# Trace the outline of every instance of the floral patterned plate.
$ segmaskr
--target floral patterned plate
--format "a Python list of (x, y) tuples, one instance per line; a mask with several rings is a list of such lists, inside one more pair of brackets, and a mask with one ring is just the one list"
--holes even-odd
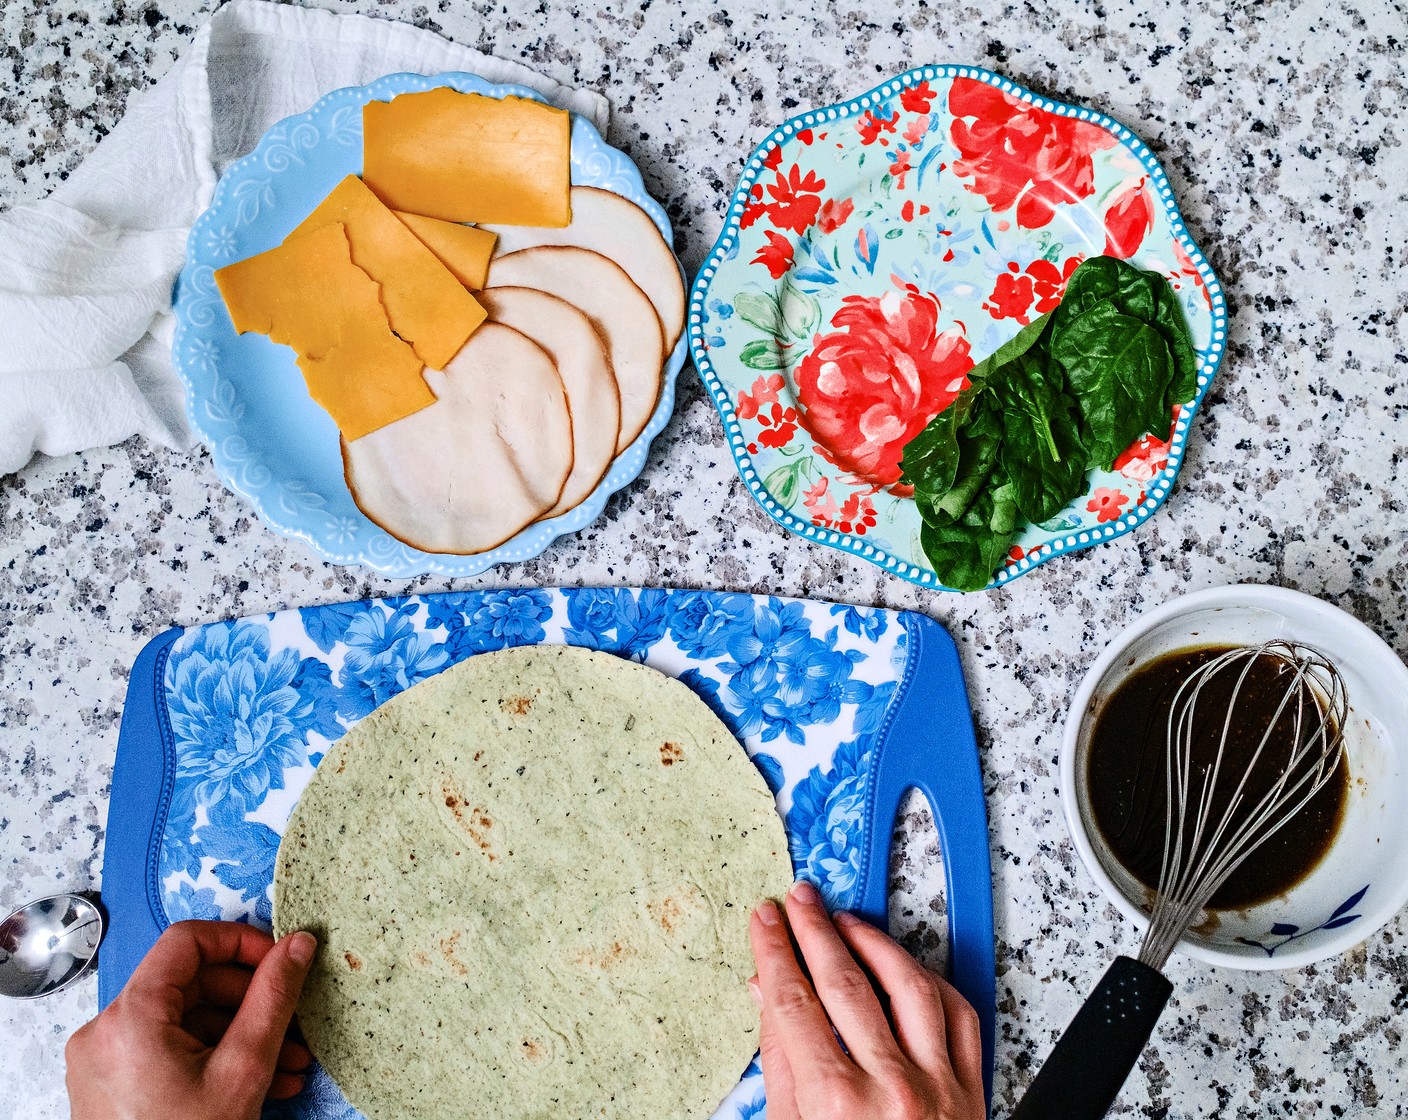
[(1220, 363), (1226, 340), (1226, 311), (1220, 285), (1179, 215), (1167, 178), (1149, 149), (1129, 130), (1099, 112), (1050, 101), (980, 67), (934, 66), (912, 70), (853, 100), (796, 117), (774, 131), (748, 161), (719, 238), (691, 293), (688, 332), (696, 366), (721, 414), (730, 448), (747, 488), (771, 516), (806, 538), (853, 552), (921, 585), (942, 588), (919, 543), (919, 511), (899, 481), (901, 448), (964, 386), (966, 371), (1058, 301), (1077, 263), (1094, 254), (1116, 255), (1168, 276), (1183, 305), (1200, 357), (1197, 395), (1172, 415), (1167, 439), (1144, 436), (1105, 471), (1091, 472), (1086, 491), (1053, 520), (1026, 528), (989, 587), (1003, 584), (1057, 555), (1110, 539), (1143, 523), (1167, 498), (1183, 456), (1190, 423)]
[[(991, 877), (981, 779), (966, 693), (954, 645), (940, 626), (924, 615), (740, 594), (647, 589), (527, 589), (446, 594), (308, 608), (167, 632), (147, 644), (131, 674), (113, 778), (102, 879), (112, 927), (100, 961), (99, 999), (108, 1005), (166, 924), (186, 918), (223, 918), (270, 926), (273, 863), (284, 826), (300, 793), (330, 744), (386, 700), (468, 656), (509, 646), (555, 643), (607, 650), (676, 676), (708, 702), (740, 740), (776, 795), (796, 872), (814, 880), (830, 902), (885, 924), (891, 832), (905, 790), (916, 786), (927, 795), (940, 828), (946, 879), (952, 978), (981, 1014), (990, 1091), (995, 1001)], [(321, 1072), (295, 1101), (266, 1110), (266, 1119), (351, 1120), (357, 1115)], [(755, 1063), (716, 1115), (716, 1120), (743, 1120), (763, 1114), (762, 1082)]]
[[(608, 498), (639, 476), (653, 438), (663, 429), (673, 409), (675, 379), (686, 358), (683, 340), (666, 360), (660, 401), (641, 435), (619, 455), (596, 490), (578, 506), (554, 519), (533, 523), (496, 549), (474, 555), (430, 554), (405, 545), (369, 520), (355, 503), (345, 481), (337, 431), (330, 417), (310, 399), (290, 350), (256, 334), (236, 335), (213, 278), (214, 269), (277, 245), (344, 176), (362, 172), (362, 105), (403, 92), (448, 86), (461, 91), (544, 100), (526, 87), (492, 84), (471, 74), (447, 73), (431, 77), (401, 73), (327, 94), (308, 111), (272, 126), (252, 152), (229, 167), (219, 183), (210, 206), (194, 225), (187, 243), (187, 262), (176, 287), (173, 361), (186, 390), (187, 413), (193, 430), (209, 448), (218, 474), (228, 487), (249, 499), (267, 525), (309, 544), (322, 558), (336, 564), (361, 564), (393, 577), (408, 577), (430, 572), (450, 576), (475, 575), (496, 564), (527, 559), (540, 554), (557, 536), (584, 528), (599, 516)], [(571, 134), (571, 182), (619, 193), (647, 211), (669, 244), (673, 238), (666, 214), (649, 195), (631, 158), (607, 145), (591, 123), (574, 115)]]

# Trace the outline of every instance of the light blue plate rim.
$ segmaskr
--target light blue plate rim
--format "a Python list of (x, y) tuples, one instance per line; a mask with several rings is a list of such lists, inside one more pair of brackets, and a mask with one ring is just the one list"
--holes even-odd
[[(658, 404), (642, 433), (614, 461), (602, 482), (582, 503), (554, 519), (532, 523), (497, 548), (470, 556), (422, 552), (394, 539), (359, 513), (352, 540), (340, 543), (322, 511), (326, 500), (319, 494), (286, 482), (261, 464), (241, 464), (240, 454), (250, 449), (249, 433), (241, 429), (239, 412), (220, 397), (234, 391), (218, 370), (197, 359), (193, 350), (209, 327), (214, 266), (204, 248), (210, 234), (231, 219), (239, 204), (238, 189), (266, 167), (281, 175), (288, 167), (275, 167), (274, 151), (319, 122), (339, 110), (402, 93), (444, 87), (498, 97), (517, 96), (547, 103), (545, 96), (526, 86), (492, 83), (470, 73), (448, 72), (430, 76), (407, 73), (389, 74), (369, 84), (332, 90), (303, 113), (293, 115), (270, 127), (253, 151), (232, 164), (220, 178), (209, 207), (195, 222), (188, 237), (186, 263), (177, 281), (173, 306), (177, 318), (173, 342), (173, 364), (184, 387), (187, 418), (194, 433), (208, 448), (222, 483), (251, 502), (262, 521), (281, 534), (304, 542), (323, 559), (337, 565), (363, 565), (387, 576), (405, 578), (426, 574), (474, 576), (497, 564), (523, 561), (541, 554), (557, 537), (578, 531), (597, 520), (610, 496), (634, 481), (643, 470), (653, 438), (663, 430), (673, 412), (677, 378), (688, 353), (683, 335), (666, 360)], [(599, 186), (624, 196), (647, 212), (670, 247), (674, 235), (666, 212), (647, 192), (638, 169), (628, 155), (608, 145), (590, 121), (572, 114), (572, 184)], [(229, 318), (217, 295), (213, 314)]]
[(724, 227), (700, 270), (691, 289), (687, 317), (687, 334), (694, 364), (722, 420), (729, 451), (750, 494), (775, 521), (804, 538), (857, 555), (917, 585), (944, 591), (956, 591), (940, 583), (933, 571), (910, 563), (854, 534), (814, 526), (787, 510), (766, 487), (749, 454), (729, 390), (723, 384), (703, 343), (703, 316), (712, 280), (740, 234), (740, 220), (754, 183), (763, 171), (766, 152), (802, 130), (856, 114), (920, 82), (966, 78), (982, 81), (1047, 111), (1093, 123), (1110, 133), (1144, 166), (1174, 234), (1200, 274), (1211, 302), (1212, 333), (1209, 345), (1201, 350), (1197, 395), (1181, 410), (1174, 429), (1166, 465), (1147, 485), (1145, 499), (1111, 525), (1074, 531), (1049, 541), (1000, 569), (984, 590), (999, 587), (1058, 556), (1123, 536), (1144, 522), (1166, 501), (1181, 466), (1192, 421), (1221, 363), (1227, 340), (1227, 312), (1222, 287), (1209, 262), (1189, 235), (1165, 172), (1148, 146), (1126, 126), (1098, 111), (1049, 99), (991, 71), (976, 66), (945, 64), (916, 67), (890, 79), (851, 99), (794, 116), (772, 131), (750, 156), (726, 215)]

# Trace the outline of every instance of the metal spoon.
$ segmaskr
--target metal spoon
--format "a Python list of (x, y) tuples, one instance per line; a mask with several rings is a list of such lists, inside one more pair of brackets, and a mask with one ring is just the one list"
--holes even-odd
[(57, 894), (28, 903), (9, 914), (0, 925), (0, 996), (22, 999), (38, 998), (62, 990), (88, 972), (96, 961), (98, 947), (106, 931), (106, 919), (101, 909), (90, 899), (78, 894)]

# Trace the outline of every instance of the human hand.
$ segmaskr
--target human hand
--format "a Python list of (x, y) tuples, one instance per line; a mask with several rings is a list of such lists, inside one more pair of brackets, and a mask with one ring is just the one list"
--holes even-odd
[(257, 1120), (264, 1098), (285, 1099), (298, 1093), (312, 1056), (305, 1047), (285, 1037), (317, 945), (311, 934), (294, 933), (275, 943), (270, 935), (241, 923), (186, 921), (170, 926), (147, 954), (113, 1004), (73, 1034), (66, 1047), (66, 1082), (73, 1120)]
[[(750, 932), (758, 976), (749, 982), (762, 1011), (761, 1059), (770, 1120), (985, 1120), (980, 1027), (976, 1013), (955, 988), (922, 967), (895, 941), (856, 917), (839, 911), (832, 922), (815, 887), (800, 880), (786, 898), (786, 925), (776, 904), (767, 900), (753, 912)], [(804, 975), (788, 935), (789, 925), (812, 979)], [(888, 1019), (866, 969), (889, 999)]]

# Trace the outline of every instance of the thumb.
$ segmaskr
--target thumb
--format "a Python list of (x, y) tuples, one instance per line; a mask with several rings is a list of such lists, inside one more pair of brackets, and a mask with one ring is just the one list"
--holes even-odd
[(262, 1078), (261, 1097), (272, 1080), (281, 1048), (317, 947), (317, 940), (307, 932), (295, 932), (284, 937), (269, 950), (257, 967), (233, 1020), (216, 1049), (216, 1060), (233, 1061), (242, 1076)]

